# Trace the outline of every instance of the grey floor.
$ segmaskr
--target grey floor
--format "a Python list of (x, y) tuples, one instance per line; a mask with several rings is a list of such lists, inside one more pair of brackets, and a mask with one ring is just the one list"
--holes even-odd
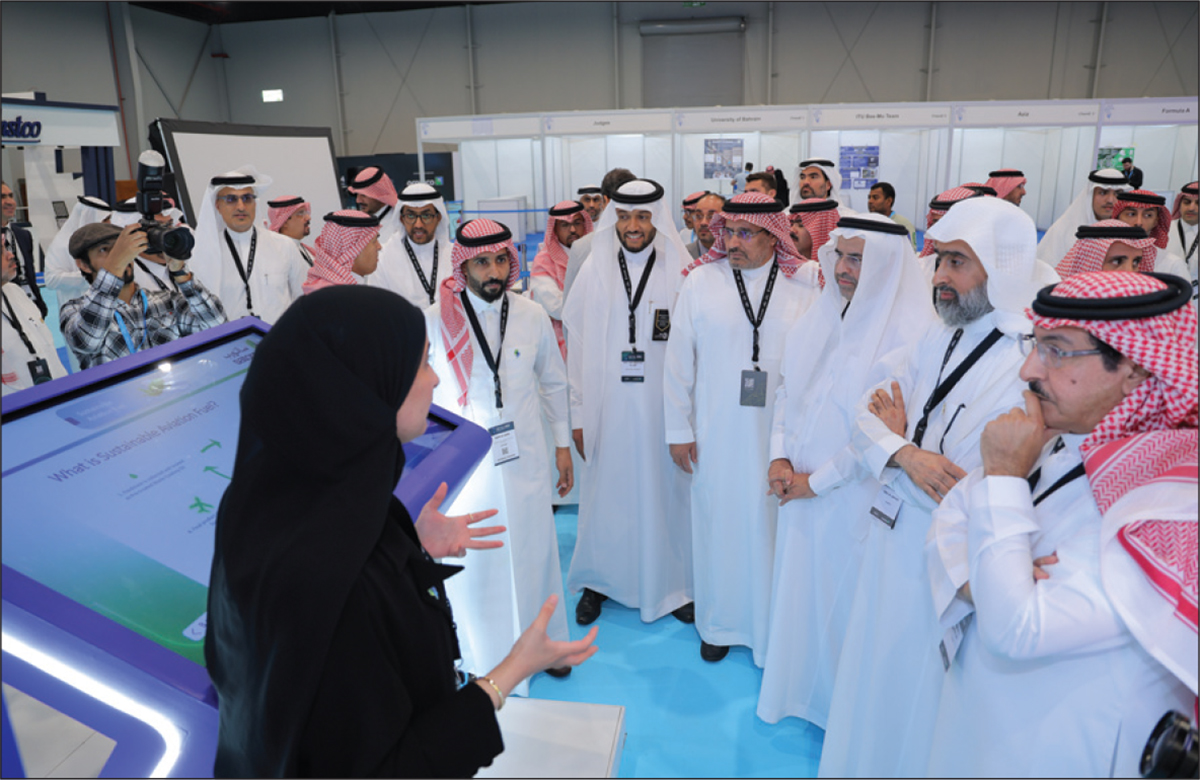
[(17, 743), (27, 777), (55, 778), (78, 777), (96, 778), (115, 747), (114, 740), (63, 714), (5, 683), (3, 693)]

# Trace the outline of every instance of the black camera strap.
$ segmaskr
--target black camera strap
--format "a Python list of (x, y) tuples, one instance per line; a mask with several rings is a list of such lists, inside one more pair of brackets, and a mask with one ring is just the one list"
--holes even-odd
[(225, 233), (225, 239), (245, 288), (247, 300), (247, 309), (252, 316), (257, 316), (253, 307), (251, 290), (249, 280), (252, 273), (256, 251), (257, 231), (252, 226), (249, 256), (244, 268), (235, 244), (227, 229)]
[(37, 353), (32, 344), (28, 336), (25, 332), (10, 302), (4, 293), (0, 290), (0, 298), (2, 298), (8, 312), (3, 313), (5, 317), (17, 332), (26, 347), (32, 356), (37, 357)]
[(501, 307), (499, 339), (495, 354), (491, 350), (474, 309), (465, 289), (460, 294), (464, 308), (485, 360), (493, 375), (497, 411), (503, 408), (501, 383), (499, 372), (500, 363), (503, 356), (503, 342), (506, 330), (509, 303), (507, 293), (504, 293)]
[(941, 378), (941, 371), (945, 369), (963, 332), (961, 328), (956, 330), (944, 357), (939, 375), (939, 381), (923, 408), (923, 414), (915, 426), (912, 442), (915, 446), (920, 447), (927, 427), (930, 413), (943, 401), (962, 378), (1003, 335), (998, 329), (993, 329), (943, 382)]
[(404, 236), (403, 243), (422, 286), (429, 298), (430, 306), (435, 303), (435, 285), (437, 277), (437, 273), (439, 250), (438, 241), (434, 240), (433, 260), (430, 279), (427, 279), (423, 271), (407, 236)]
[(140, 258), (135, 258), (134, 261), (139, 268), (153, 279), (160, 291), (170, 291), (170, 289), (157, 275), (150, 271), (148, 267), (144, 264)]
[(627, 264), (623, 250), (618, 250), (618, 261), (629, 305), (629, 341), (632, 346), (636, 341), (636, 309), (640, 302), (656, 259), (656, 250), (652, 250), (648, 261), (641, 275), (635, 295), (632, 286)]
[(752, 363), (755, 370), (759, 370), (758, 366), (759, 358), (759, 329), (764, 319), (773, 290), (779, 268), (778, 263), (773, 260), (771, 269), (769, 273), (756, 317), (752, 308), (741, 271), (733, 268), (733, 273), (741, 299), (744, 310), (753, 329), (752, 354)]

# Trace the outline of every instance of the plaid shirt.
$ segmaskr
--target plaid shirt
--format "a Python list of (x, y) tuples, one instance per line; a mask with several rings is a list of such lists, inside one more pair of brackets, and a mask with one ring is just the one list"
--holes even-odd
[[(100, 269), (88, 293), (63, 304), (60, 309), (60, 327), (66, 343), (78, 357), (81, 368), (89, 368), (224, 323), (226, 319), (222, 304), (195, 277), (179, 285), (179, 291), (149, 291), (139, 288), (127, 304), (117, 297), (125, 283), (107, 270)], [(133, 348), (127, 342), (118, 323), (117, 314), (128, 332)], [(143, 294), (147, 302), (143, 310)]]

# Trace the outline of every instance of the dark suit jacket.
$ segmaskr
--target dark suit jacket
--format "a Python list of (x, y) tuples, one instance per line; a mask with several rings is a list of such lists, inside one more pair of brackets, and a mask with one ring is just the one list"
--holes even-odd
[(36, 279), (36, 267), (34, 263), (34, 241), (30, 232), (25, 228), (16, 226), (10, 223), (9, 227), (14, 237), (17, 245), (15, 249), (18, 261), (21, 265), (24, 278), (28, 281), (29, 287), (33, 294), (33, 299), (44, 319), (49, 309), (42, 298)]
[(1128, 172), (1124, 172), (1129, 183), (1133, 189), (1141, 189), (1143, 181), (1143, 173), (1141, 169), (1133, 165)]

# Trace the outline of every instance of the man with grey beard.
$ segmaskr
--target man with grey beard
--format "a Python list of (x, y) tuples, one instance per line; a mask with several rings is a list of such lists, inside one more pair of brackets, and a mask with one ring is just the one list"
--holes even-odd
[(941, 692), (944, 656), (953, 659), (953, 624), (938, 623), (948, 613), (933, 606), (924, 551), (932, 512), (965, 473), (982, 465), (978, 441), (987, 422), (1022, 402), (1020, 337), (1031, 330), (1024, 312), (1047, 279), (1048, 267), (1036, 261), (1036, 230), (1032, 219), (1017, 207), (996, 197), (961, 200), (927, 235), (937, 241), (937, 264), (933, 279), (935, 306), (940, 317), (911, 348), (887, 357), (892, 379), (870, 390), (860, 402), (853, 440), (859, 467), (871, 476), (860, 487), (874, 494), (861, 569), (835, 679), (819, 773), (823, 776), (924, 776)]

